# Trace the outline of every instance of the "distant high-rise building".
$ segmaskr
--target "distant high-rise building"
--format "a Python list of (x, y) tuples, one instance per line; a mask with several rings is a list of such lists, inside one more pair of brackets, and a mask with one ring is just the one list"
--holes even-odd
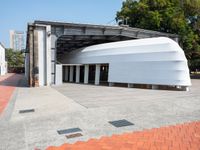
[(24, 49), (24, 32), (22, 31), (18, 31), (10, 30), (10, 48), (12, 48), (14, 50), (20, 50)]

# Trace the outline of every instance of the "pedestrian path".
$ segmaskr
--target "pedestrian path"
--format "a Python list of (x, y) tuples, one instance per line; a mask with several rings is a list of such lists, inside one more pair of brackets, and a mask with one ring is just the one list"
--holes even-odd
[(147, 130), (135, 132), (126, 133), (119, 135), (113, 135), (110, 137), (102, 137), (99, 139), (91, 139), (86, 142), (77, 142), (74, 144), (67, 144), (67, 143), (57, 147), (51, 146), (46, 149), (49, 150), (200, 150), (200, 121), (198, 122), (194, 122), (165, 127), (158, 128)]
[(21, 75), (14, 74), (10, 73), (12, 74), (7, 74), (3, 76), (0, 76), (0, 115), (2, 114), (6, 107), (15, 89), (18, 84), (19, 80), (21, 79)]
[[(104, 150), (117, 149), (157, 150), (173, 149), (174, 150), (185, 149), (185, 147), (189, 150), (200, 150), (200, 133), (199, 129), (200, 123), (200, 107), (199, 80), (193, 80), (193, 85), (190, 92), (163, 91), (121, 88), (115, 87), (105, 87), (73, 84), (58, 86), (52, 86), (32, 88), (25, 86), (26, 77), (16, 74), (3, 79), (1, 77), (0, 86), (3, 86), (0, 92), (5, 93), (5, 89), (12, 87), (16, 88), (11, 95), (11, 99), (7, 98), (7, 106), (4, 106), (4, 110), (0, 117), (0, 149), (13, 150), (42, 150), (46, 149), (51, 150), (57, 149), (78, 150), (82, 149), (91, 150), (101, 149)], [(133, 124), (121, 123), (122, 120), (127, 121)], [(25, 111), (28, 113), (19, 113)], [(34, 110), (29, 112), (26, 110)]]

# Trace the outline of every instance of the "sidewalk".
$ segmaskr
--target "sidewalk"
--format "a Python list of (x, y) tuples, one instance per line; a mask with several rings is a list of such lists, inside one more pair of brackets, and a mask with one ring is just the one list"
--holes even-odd
[[(170, 150), (184, 150), (185, 147), (188, 150), (199, 150), (200, 140), (200, 95), (199, 91), (200, 87), (200, 80), (193, 80), (193, 85), (189, 92), (183, 92), (135, 89), (112, 87), (97, 86), (73, 84), (68, 84), (60, 86), (42, 87), (28, 88), (22, 85), (26, 81), (23, 75), (14, 74), (1, 78), (0, 85), (2, 89), (0, 92), (3, 98), (8, 103), (4, 106), (4, 110), (1, 115), (0, 126), (0, 150), (32, 150), (36, 149), (43, 150), (47, 148), (51, 149), (82, 149), (93, 150), (100, 149), (104, 150), (117, 149), (157, 150), (165, 149)], [(110, 123), (117, 120), (126, 120), (134, 124), (133, 125), (117, 127)], [(7, 96), (7, 101), (3, 95), (11, 88), (13, 88)], [(34, 110), (31, 112), (19, 113), (25, 110)], [(57, 131), (65, 131), (62, 135)]]
[(99, 139), (90, 139), (89, 141), (85, 142), (77, 142), (74, 144), (64, 144), (58, 147), (54, 147), (52, 146), (46, 149), (49, 150), (103, 150), (156, 150), (199, 150), (200, 148), (200, 122), (193, 122), (191, 123), (187, 123), (174, 126), (164, 127), (141, 131), (135, 132), (126, 133), (119, 135), (113, 135), (109, 137), (103, 137)]
[(0, 76), (0, 117), (6, 107), (16, 87), (21, 78), (21, 75), (10, 73), (3, 76)]

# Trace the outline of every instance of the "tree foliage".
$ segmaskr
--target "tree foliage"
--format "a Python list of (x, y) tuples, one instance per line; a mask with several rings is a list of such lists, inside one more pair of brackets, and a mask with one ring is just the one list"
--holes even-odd
[(6, 51), (6, 59), (8, 63), (8, 67), (13, 68), (20, 67), (24, 67), (24, 55), (19, 51), (14, 51), (11, 49), (6, 49), (5, 53)]
[(116, 20), (118, 21), (126, 19), (128, 20), (128, 25), (132, 27), (136, 27), (140, 28), (153, 30), (170, 33), (174, 33), (179, 35), (180, 43), (185, 52), (187, 58), (189, 62), (190, 69), (200, 68), (200, 10), (200, 0), (141, 0), (137, 1), (133, 0), (127, 0), (123, 2), (121, 10), (117, 12)]

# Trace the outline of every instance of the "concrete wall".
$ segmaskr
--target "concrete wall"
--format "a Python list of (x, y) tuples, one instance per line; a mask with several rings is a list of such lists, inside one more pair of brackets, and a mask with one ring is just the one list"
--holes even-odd
[(30, 66), (29, 68), (30, 62), (30, 57), (29, 53), (26, 53), (25, 56), (25, 76), (27, 79), (28, 80), (29, 80), (29, 76), (30, 72), (29, 73), (30, 69)]
[(26, 54), (25, 61), (25, 74), (28, 80), (29, 80), (30, 86), (47, 86), (52, 84), (51, 73), (51, 33), (50, 35), (48, 34), (51, 30), (51, 26), (45, 25), (38, 25), (37, 27), (33, 26), (29, 26), (29, 34), (28, 43), (27, 47), (28, 51)]
[(0, 75), (5, 75), (7, 72), (7, 64), (5, 60), (5, 49), (1, 44), (0, 42)]
[(38, 54), (39, 78), (39, 86), (42, 86), (51, 85), (51, 52), (51, 38), (48, 34), (48, 33), (50, 30), (50, 26), (44, 26), (46, 25), (37, 27), (36, 32), (37, 30), (38, 46)]
[(43, 86), (46, 85), (46, 79), (47, 81), (46, 74), (46, 35), (45, 30), (41, 28), (42, 29), (39, 29), (37, 30), (38, 34), (38, 53), (39, 69), (39, 86)]

